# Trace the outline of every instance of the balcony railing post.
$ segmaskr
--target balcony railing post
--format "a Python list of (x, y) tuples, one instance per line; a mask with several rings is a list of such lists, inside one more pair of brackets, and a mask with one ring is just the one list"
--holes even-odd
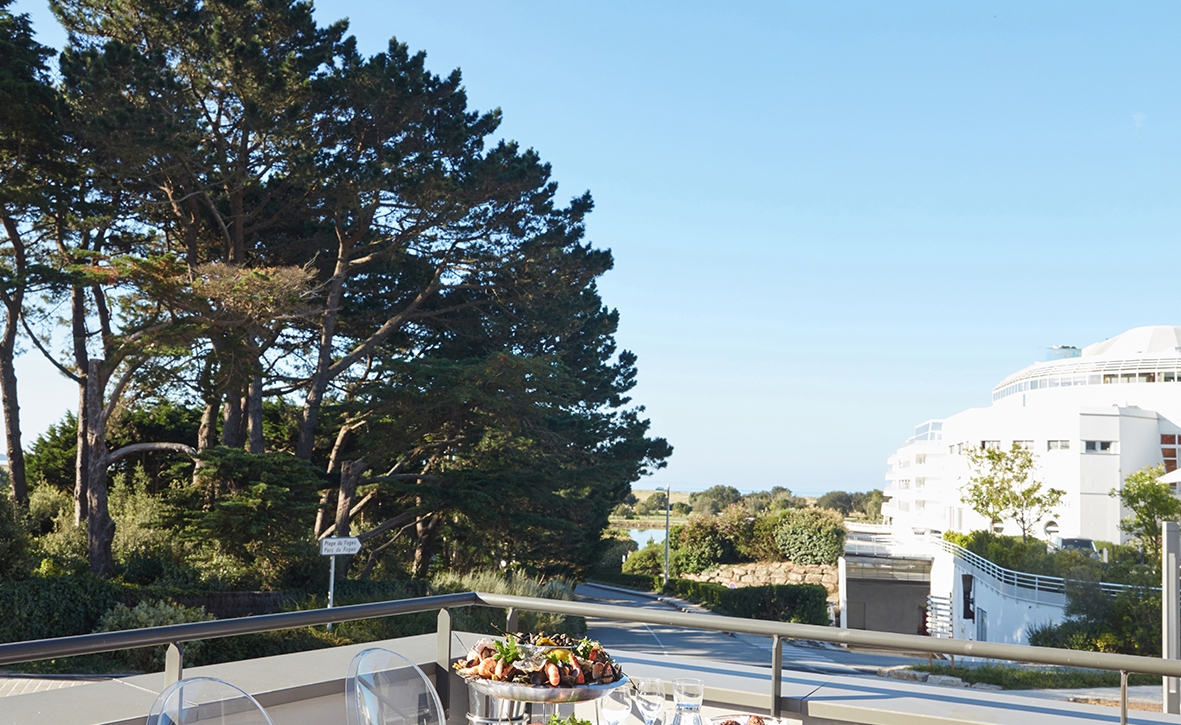
[(781, 714), (781, 692), (782, 670), (782, 639), (778, 634), (772, 637), (773, 643), (772, 649), (771, 678), (771, 694), (770, 713), (772, 717), (779, 718)]
[(508, 607), (506, 614), (506, 621), (505, 632), (514, 633), (518, 631), (518, 613), (517, 609), (513, 607)]
[(166, 651), (164, 677), (165, 677), (164, 688), (179, 681), (183, 676), (183, 654), (177, 643), (170, 643)]
[(444, 706), (444, 716), (449, 718), (450, 710), (450, 669), (452, 634), (451, 617), (448, 609), (442, 607), (439, 611), (437, 622), (436, 659), (436, 689), (440, 699)]
[(1127, 705), (1128, 697), (1127, 693), (1129, 672), (1126, 670), (1120, 670), (1121, 679), (1120, 690), (1120, 725), (1127, 725)]

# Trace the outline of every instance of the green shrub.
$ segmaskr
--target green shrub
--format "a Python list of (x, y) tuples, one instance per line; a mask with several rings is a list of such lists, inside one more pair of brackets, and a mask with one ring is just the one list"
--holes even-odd
[(25, 578), (30, 572), (32, 564), (29, 548), (29, 536), (15, 503), (6, 489), (0, 487), (0, 580), (13, 580)]
[[(432, 593), (441, 594), (454, 592), (473, 591), (571, 601), (575, 599), (574, 583), (558, 578), (542, 581), (514, 572), (483, 571), (464, 574), (445, 573), (433, 578), (431, 585)], [(574, 637), (584, 636), (586, 629), (585, 620), (581, 617), (544, 612), (532, 612), (524, 610), (518, 613), (518, 627), (521, 631), (562, 632)], [(506, 610), (486, 607), (451, 609), (452, 625), (454, 629), (492, 634), (506, 626)]]
[(609, 538), (604, 540), (604, 548), (596, 569), (604, 571), (620, 571), (623, 562), (629, 554), (636, 551), (639, 547), (637, 543), (629, 537), (623, 538)]
[[(202, 607), (191, 608), (169, 602), (157, 601), (141, 601), (131, 608), (119, 602), (101, 617), (94, 632), (110, 632), (214, 620)], [(163, 671), (167, 646), (141, 647), (114, 653), (118, 660), (141, 672)], [(180, 645), (186, 661), (197, 661), (203, 646), (202, 641), (187, 641)]]
[(776, 530), (782, 522), (784, 509), (778, 509), (764, 513), (756, 517), (751, 528), (751, 534), (744, 548), (740, 553), (744, 558), (750, 561), (769, 562), (782, 560), (783, 556), (776, 542), (775, 535)]
[(730, 588), (720, 584), (682, 579), (670, 579), (663, 592), (702, 604), (718, 614), (735, 617), (823, 625), (830, 624), (827, 605), (827, 591), (823, 586), (815, 584), (796, 584)]
[(662, 590), (663, 584), (663, 575), (649, 575), (618, 573), (598, 573), (591, 580), (639, 591), (658, 592)]
[(663, 575), (664, 567), (664, 546), (650, 541), (646, 546), (630, 555), (621, 568), (622, 573), (653, 576), (658, 575)]
[(63, 514), (54, 519), (52, 531), (34, 540), (31, 549), (32, 555), (40, 562), (37, 573), (42, 576), (80, 575), (89, 572), (87, 544), (87, 535), (85, 525), (74, 525), (71, 511)]
[(32, 488), (29, 495), (28, 516), (30, 531), (37, 536), (44, 535), (54, 530), (55, 521), (61, 518), (72, 518), (74, 505), (73, 498), (69, 493), (48, 485), (40, 485)]
[(84, 574), (71, 576), (35, 577), (19, 582), (9, 581), (0, 583), (0, 643), (51, 638), (89, 633), (97, 626), (99, 619), (119, 601), (122, 591), (119, 585)]
[(846, 532), (842, 518), (836, 512), (820, 509), (790, 509), (784, 511), (775, 532), (775, 542), (780, 552), (787, 561), (803, 564), (834, 564), (843, 553)]

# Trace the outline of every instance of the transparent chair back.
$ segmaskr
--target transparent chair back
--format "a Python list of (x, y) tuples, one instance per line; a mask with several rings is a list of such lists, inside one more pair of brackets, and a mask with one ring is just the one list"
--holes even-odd
[(352, 659), (346, 681), (346, 725), (441, 725), (444, 721), (443, 706), (432, 683), (419, 667), (402, 655), (382, 648), (373, 648), (362, 651)]
[(181, 680), (167, 687), (158, 697), (151, 709), (145, 725), (273, 725), (272, 721), (260, 704), (250, 695), (236, 686), (214, 678), (194, 678)]

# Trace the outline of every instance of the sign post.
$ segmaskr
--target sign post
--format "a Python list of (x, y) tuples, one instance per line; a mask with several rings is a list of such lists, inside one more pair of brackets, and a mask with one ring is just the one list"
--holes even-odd
[[(330, 573), (328, 597), (328, 608), (332, 608), (334, 604), (335, 574), (336, 557), (339, 555), (348, 556), (354, 555), (360, 551), (361, 543), (357, 537), (333, 537), (320, 539), (320, 555), (330, 557)], [(331, 632), (332, 624), (327, 623), (327, 630)]]

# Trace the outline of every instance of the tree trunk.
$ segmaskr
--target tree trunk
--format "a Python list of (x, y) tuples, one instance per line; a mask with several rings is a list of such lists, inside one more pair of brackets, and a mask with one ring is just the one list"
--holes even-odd
[(106, 420), (104, 416), (103, 391), (105, 387), (99, 360), (90, 360), (87, 370), (87, 387), (86, 404), (89, 420), (87, 440), (89, 451), (87, 536), (90, 572), (104, 578), (114, 575), (112, 548), (115, 525), (110, 517), (108, 508), (107, 471), (109, 455), (105, 443)]
[(436, 543), (435, 537), (440, 520), (438, 514), (421, 519), (416, 525), (417, 538), (413, 566), (413, 577), (418, 578), (425, 578), (429, 572), (430, 561), (433, 556)]
[(339, 308), (343, 298), (344, 283), (348, 273), (348, 250), (343, 242), (338, 249), (338, 258), (334, 271), (334, 275), (329, 285), (324, 314), (321, 320), (316, 369), (311, 378), (299, 427), (296, 453), (296, 457), (305, 460), (310, 460), (314, 446), (314, 437), (321, 405), (330, 379), (329, 371), (332, 364), (332, 353)]
[(74, 519), (75, 525), (79, 525), (87, 518), (88, 508), (89, 452), (88, 436), (89, 428), (88, 423), (89, 419), (87, 401), (87, 377), (83, 371), (83, 380), (79, 385), (79, 396), (76, 437), (75, 478), (74, 503), (75, 501)]
[(16, 503), (23, 508), (27, 505), (27, 493), (23, 453), (21, 445), (20, 412), (17, 389), (17, 380), (14, 368), (14, 359), (17, 319), (10, 308), (5, 324), (3, 337), (0, 341), (0, 401), (2, 405), (9, 470), (13, 496)]
[(243, 398), (237, 391), (227, 390), (223, 410), (223, 426), (221, 440), (222, 445), (234, 448), (243, 448), (245, 441), (245, 421), (243, 413)]
[(369, 467), (365, 460), (344, 461), (341, 466), (341, 480), (338, 498), (336, 518), (335, 535), (339, 537), (346, 537), (351, 536), (351, 510), (354, 503), (357, 484), (362, 473)]
[(22, 508), (27, 507), (27, 491), (20, 425), (20, 411), (14, 362), (15, 356), (15, 346), (20, 318), (23, 311), (24, 282), (23, 277), (26, 269), (23, 239), (14, 219), (5, 215), (3, 223), (12, 246), (16, 282), (14, 288), (3, 297), (7, 310), (3, 333), (0, 343), (0, 402), (3, 412), (10, 481), (15, 502)]
[(78, 525), (87, 518), (89, 507), (89, 495), (88, 491), (90, 450), (88, 434), (90, 417), (88, 413), (87, 397), (88, 393), (89, 355), (86, 345), (87, 332), (86, 327), (86, 290), (79, 286), (74, 286), (71, 291), (71, 333), (75, 368), (82, 379), (79, 384), (79, 397), (77, 419), (75, 473), (75, 524)]
[(251, 454), (265, 454), (265, 446), (263, 434), (263, 380), (261, 375), (256, 375), (251, 378), (246, 397), (246, 419), (248, 435), (248, 449)]

